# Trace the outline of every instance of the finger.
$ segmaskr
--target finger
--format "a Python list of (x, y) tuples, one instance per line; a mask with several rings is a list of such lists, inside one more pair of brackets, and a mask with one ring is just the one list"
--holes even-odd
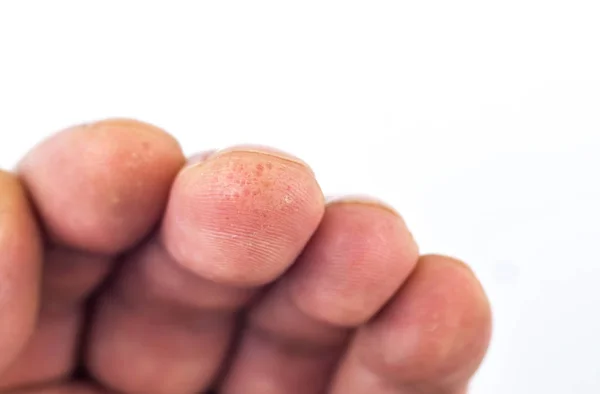
[(426, 256), (421, 258), (415, 271), (390, 304), (373, 320), (358, 331), (336, 374), (330, 390), (331, 394), (361, 394), (365, 393), (392, 394), (417, 394), (423, 393), (464, 394), (469, 380), (481, 362), (489, 342), (491, 327), (490, 307), (482, 288), (470, 269), (460, 262), (446, 257), (436, 256)]
[(244, 392), (250, 394), (289, 393), (317, 394), (322, 393), (350, 330), (370, 319), (397, 290), (413, 268), (418, 258), (417, 246), (400, 216), (386, 206), (379, 203), (364, 199), (342, 201), (329, 205), (317, 232), (293, 267), (252, 310), (231, 370), (226, 377), (222, 393)]
[(210, 385), (223, 361), (230, 344), (238, 310), (246, 303), (258, 287), (274, 280), (294, 261), (314, 231), (323, 214), (323, 197), (312, 172), (303, 163), (285, 155), (262, 149), (238, 148), (213, 155), (204, 162), (187, 167), (179, 175), (173, 187), (160, 234), (141, 248), (126, 261), (122, 272), (100, 300), (98, 312), (91, 336), (87, 362), (90, 369), (101, 382), (122, 392), (178, 394), (202, 391)]
[(131, 120), (108, 120), (92, 124), (75, 127), (53, 136), (29, 153), (20, 165), (20, 171), (42, 217), (49, 236), (55, 243), (79, 250), (106, 255), (114, 255), (132, 246), (148, 233), (162, 213), (172, 180), (184, 160), (178, 143), (165, 132), (151, 125)]
[(16, 177), (0, 170), (0, 374), (10, 365), (22, 350), (33, 331), (38, 308), (42, 251), (40, 237), (28, 199), (22, 186)]
[(135, 245), (152, 230), (164, 209), (171, 184), (184, 159), (178, 144), (166, 133), (152, 126), (140, 122), (125, 120), (108, 120), (89, 125), (75, 127), (55, 135), (32, 150), (20, 164), (19, 172), (31, 195), (48, 235), (48, 248), (44, 265), (41, 311), (37, 330), (18, 361), (0, 379), (0, 387), (15, 387), (59, 379), (72, 372), (77, 356), (78, 338), (82, 322), (83, 302), (108, 273), (116, 255)]

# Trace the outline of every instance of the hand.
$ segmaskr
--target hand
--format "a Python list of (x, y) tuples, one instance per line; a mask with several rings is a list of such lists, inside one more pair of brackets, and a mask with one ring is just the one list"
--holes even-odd
[(490, 306), (478, 281), (469, 267), (454, 259), (436, 255), (420, 256), (415, 241), (398, 213), (378, 201), (354, 197), (326, 203), (312, 171), (299, 159), (266, 148), (240, 147), (200, 155), (187, 163), (177, 142), (165, 132), (147, 124), (126, 120), (111, 120), (65, 130), (37, 146), (21, 162), (15, 174), (0, 172), (0, 392), (26, 394), (101, 394), (115, 391), (128, 393), (187, 394), (211, 390), (226, 394), (409, 394), (426, 393), (463, 394), (486, 351), (490, 335)]

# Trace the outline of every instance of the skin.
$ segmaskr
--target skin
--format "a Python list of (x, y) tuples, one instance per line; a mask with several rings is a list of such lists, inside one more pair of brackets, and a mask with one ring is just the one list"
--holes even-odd
[(351, 197), (326, 203), (311, 168), (299, 159), (264, 147), (242, 146), (200, 154), (187, 161), (176, 141), (162, 129), (134, 120), (113, 119), (70, 128), (47, 139), (26, 155), (14, 173), (0, 172), (0, 393), (39, 394), (106, 394), (114, 392), (154, 394), (188, 394), (213, 391), (226, 394), (322, 394), (464, 394), (487, 349), (492, 328), (489, 302), (475, 275), (463, 262), (440, 255), (420, 255), (416, 243), (398, 212), (372, 199)]

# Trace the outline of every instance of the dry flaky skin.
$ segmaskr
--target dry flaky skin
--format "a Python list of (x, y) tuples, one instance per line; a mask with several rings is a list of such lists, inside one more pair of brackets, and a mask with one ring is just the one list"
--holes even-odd
[[(164, 131), (142, 122), (118, 119), (71, 128), (38, 145), (20, 164), (19, 177), (0, 172), (0, 392), (20, 394), (109, 394), (109, 389), (67, 382), (80, 362), (97, 383), (119, 392), (153, 394), (190, 394), (216, 387), (222, 394), (422, 394), (463, 394), (488, 345), (491, 323), (489, 303), (475, 276), (462, 262), (442, 256), (419, 256), (416, 243), (398, 212), (372, 199), (346, 197), (326, 204), (312, 170), (304, 162), (278, 151), (254, 146), (237, 147), (202, 155), (186, 165), (179, 144)], [(47, 240), (42, 266), (40, 235), (29, 199), (33, 201)], [(89, 318), (83, 327), (86, 310)]]

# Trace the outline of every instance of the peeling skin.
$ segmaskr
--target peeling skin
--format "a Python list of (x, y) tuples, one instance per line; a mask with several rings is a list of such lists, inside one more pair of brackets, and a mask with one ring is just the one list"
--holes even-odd
[[(180, 173), (173, 186), (173, 190), (180, 190), (185, 197), (176, 204), (170, 203), (166, 215), (167, 219), (161, 232), (165, 243), (170, 244), (169, 251), (181, 264), (198, 273), (224, 283), (240, 282), (265, 283), (281, 270), (281, 261), (292, 261), (299, 253), (295, 250), (305, 244), (311, 234), (305, 234), (306, 221), (318, 223), (324, 208), (322, 194), (311, 170), (300, 162), (268, 153), (252, 150), (233, 150), (213, 155), (203, 162), (190, 165)], [(275, 258), (275, 251), (282, 247), (290, 249), (289, 256)], [(301, 235), (280, 238), (281, 232)], [(224, 245), (226, 246), (235, 257), (225, 256)], [(234, 244), (232, 235), (237, 235), (241, 238)], [(215, 264), (221, 268), (216, 273)], [(273, 242), (282, 244), (273, 247)]]
[[(257, 197), (270, 190), (276, 187), (276, 183), (280, 182), (278, 178), (283, 169), (274, 167), (270, 161), (266, 160), (251, 165), (246, 163), (235, 160), (235, 153), (231, 153), (232, 157), (225, 166), (218, 171), (213, 178), (214, 184), (221, 184), (226, 183), (228, 186), (226, 190), (228, 192), (223, 196), (228, 200), (237, 200), (245, 202), (244, 205), (249, 205), (253, 202), (253, 198), (247, 197)], [(294, 200), (289, 194), (285, 194), (282, 198), (282, 204), (273, 208), (280, 208), (280, 206), (291, 204)], [(291, 185), (288, 185), (285, 190), (292, 191)]]

